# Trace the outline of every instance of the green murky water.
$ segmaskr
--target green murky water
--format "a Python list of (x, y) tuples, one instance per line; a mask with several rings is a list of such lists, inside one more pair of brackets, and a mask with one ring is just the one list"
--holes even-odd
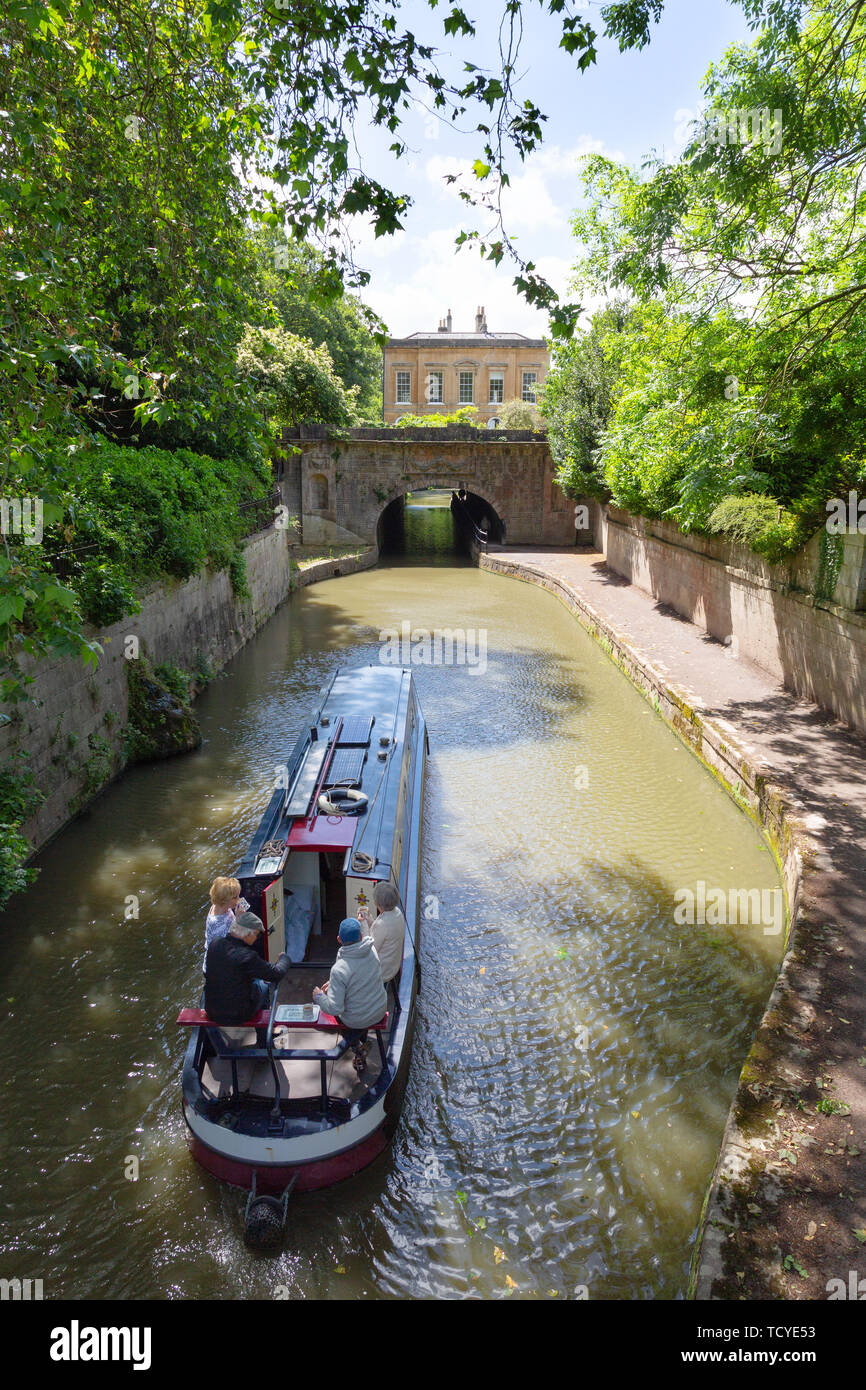
[[(406, 509), (404, 534), (416, 553), (375, 570), (305, 589), (287, 604), (197, 703), (206, 744), (189, 758), (131, 771), (40, 856), (41, 879), (0, 921), (0, 960), (8, 1009), (0, 1030), (3, 1079), (1, 1276), (43, 1278), (45, 1297), (539, 1297), (642, 1298), (682, 1296), (697, 1218), (742, 1060), (772, 984), (783, 941), (756, 926), (686, 925), (674, 920), (678, 891), (701, 884), (729, 889), (778, 889), (776, 867), (751, 826), (555, 599), (545, 593), (463, 564), (452, 557), (448, 507)], [(178, 1006), (197, 1001), (207, 885), (237, 862), (315, 693), (335, 667), (377, 661), (383, 632), (407, 622), (415, 629), (466, 629), (476, 665), (416, 666), (418, 691), (431, 733), (422, 888), (432, 917), (422, 923), (419, 1025), (402, 1122), (390, 1152), (349, 1184), (293, 1200), (286, 1249), (274, 1259), (253, 1255), (242, 1244), (242, 1198), (197, 1169), (186, 1149), (178, 1087), (183, 1040), (173, 1022)], [(139, 918), (123, 918), (130, 896), (139, 899)]]

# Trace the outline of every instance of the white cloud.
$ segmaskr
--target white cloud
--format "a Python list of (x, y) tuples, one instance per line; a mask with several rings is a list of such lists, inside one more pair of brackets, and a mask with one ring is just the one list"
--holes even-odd
[[(582, 188), (580, 161), (589, 153), (603, 153), (615, 160), (625, 160), (622, 151), (606, 150), (603, 142), (585, 134), (567, 149), (557, 145), (539, 148), (512, 175), (510, 184), (502, 191), (502, 203), (505, 226), (532, 230), (551, 229), (565, 230), (569, 216), (580, 199)], [(474, 193), (486, 186), (475, 178), (466, 162), (454, 156), (437, 156), (427, 159), (424, 170), (428, 181), (439, 193), (441, 199), (458, 199), (461, 187)], [(457, 183), (446, 183), (446, 176), (457, 176)]]
[[(372, 281), (361, 294), (397, 337), (424, 330), (434, 331), (450, 306), (455, 330), (473, 330), (476, 305), (484, 304), (490, 330), (519, 332), (538, 337), (548, 332), (547, 315), (527, 304), (511, 284), (517, 268), (506, 259), (497, 267), (482, 258), (473, 242), (458, 251), (454, 242), (461, 228), (473, 226), (472, 211), (458, 200), (457, 185), (444, 183), (445, 174), (462, 175), (462, 186), (480, 188), (467, 163), (455, 155), (434, 155), (425, 161), (416, 200), (405, 219), (405, 230), (394, 237), (374, 238), (369, 224), (353, 218), (351, 230), (357, 264), (369, 267)], [(603, 142), (584, 135), (568, 146), (554, 145), (541, 149), (526, 161), (503, 194), (503, 219), (521, 257), (534, 262), (538, 272), (567, 300), (571, 268), (577, 251), (569, 229), (569, 218), (582, 193), (578, 161), (589, 152), (605, 152), (612, 158), (622, 158), (618, 151), (605, 151)], [(480, 218), (476, 225), (487, 231), (491, 220)], [(454, 224), (455, 212), (462, 220)]]
[[(515, 270), (504, 261), (498, 268), (482, 258), (474, 247), (455, 248), (459, 225), (435, 229), (419, 236), (405, 235), (391, 247), (391, 258), (377, 267), (363, 296), (388, 325), (393, 336), (403, 336), (416, 331), (434, 331), (450, 307), (455, 331), (473, 331), (476, 306), (484, 304), (490, 330), (523, 332), (531, 336), (542, 336), (547, 330), (547, 316), (528, 305), (511, 285)], [(569, 262), (553, 257), (540, 273), (555, 274), (556, 289), (564, 289)]]

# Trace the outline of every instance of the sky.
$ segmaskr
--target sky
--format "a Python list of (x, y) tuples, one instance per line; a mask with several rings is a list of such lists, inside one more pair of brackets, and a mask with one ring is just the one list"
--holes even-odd
[[(740, 6), (727, 0), (666, 0), (663, 17), (644, 51), (620, 54), (615, 44), (601, 42), (596, 64), (581, 75), (574, 60), (559, 48), (557, 20), (526, 0), (527, 29), (520, 52), (521, 90), (547, 114), (542, 148), (522, 165), (515, 157), (510, 164), (511, 188), (505, 194), (506, 226), (525, 260), (530, 259), (565, 299), (576, 248), (569, 221), (582, 196), (577, 160), (594, 151), (637, 165), (652, 151), (674, 158), (685, 141), (688, 121), (698, 113), (703, 75), (731, 43), (751, 40)], [(362, 295), (396, 336), (435, 328), (450, 307), (455, 330), (473, 330), (476, 306), (484, 304), (489, 329), (541, 336), (547, 332), (547, 316), (528, 306), (511, 285), (515, 269), (505, 261), (497, 269), (470, 246), (455, 251), (454, 240), (461, 227), (483, 226), (443, 180), (444, 174), (465, 172), (484, 151), (480, 135), (455, 131), (420, 107), (407, 114), (403, 137), (411, 149), (399, 162), (387, 149), (395, 136), (359, 125), (356, 137), (365, 172), (414, 199), (402, 233), (377, 239), (357, 218), (352, 229), (356, 261), (372, 275)], [(477, 26), (478, 40), (455, 41), (442, 35), (440, 11), (430, 10), (424, 0), (409, 0), (400, 7), (402, 22), (422, 41), (435, 42), (443, 52), (442, 66), (455, 72), (465, 58), (491, 70), (499, 67), (496, 42), (502, 0), (465, 0), (464, 9)], [(583, 13), (600, 18), (598, 3), (580, 7)]]

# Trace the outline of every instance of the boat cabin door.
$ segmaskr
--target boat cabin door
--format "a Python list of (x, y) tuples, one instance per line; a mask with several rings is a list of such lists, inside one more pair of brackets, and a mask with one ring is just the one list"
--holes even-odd
[(346, 917), (358, 916), (359, 908), (367, 907), (371, 920), (376, 914), (372, 895), (376, 880), (356, 878), (347, 876), (345, 881), (346, 885)]
[(269, 962), (273, 963), (281, 953), (285, 951), (285, 931), (283, 879), (281, 875), (266, 887), (262, 896), (262, 915), (266, 936), (266, 957)]

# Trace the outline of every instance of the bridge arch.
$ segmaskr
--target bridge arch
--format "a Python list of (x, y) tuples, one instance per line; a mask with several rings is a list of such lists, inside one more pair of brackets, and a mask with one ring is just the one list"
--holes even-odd
[[(458, 495), (460, 485), (456, 486), (451, 477), (440, 483), (424, 481), (423, 485), (402, 483), (383, 504), (376, 523), (376, 540), (380, 550), (389, 533), (393, 534), (397, 524), (396, 517), (401, 514), (407, 497), (421, 500), (426, 492), (437, 492), (452, 496)], [(486, 497), (468, 488), (464, 492), (464, 514), (480, 529), (486, 529), (490, 540), (494, 542), (502, 541), (504, 532), (502, 518), (495, 504)], [(456, 516), (458, 528), (461, 524), (461, 516), (458, 512)]]
[[(491, 540), (499, 538), (499, 524), (505, 522), (509, 544), (573, 544), (575, 539), (573, 505), (558, 486), (545, 435), (528, 431), (469, 429), (465, 427), (386, 429), (382, 427), (358, 427), (330, 437), (324, 427), (306, 426), (284, 440), (297, 440), (295, 474), (304, 543), (358, 541), (375, 544), (384, 509), (407, 494), (437, 487), (452, 492), (465, 488), (476, 522), (487, 522)], [(292, 508), (287, 482), (287, 504)]]

